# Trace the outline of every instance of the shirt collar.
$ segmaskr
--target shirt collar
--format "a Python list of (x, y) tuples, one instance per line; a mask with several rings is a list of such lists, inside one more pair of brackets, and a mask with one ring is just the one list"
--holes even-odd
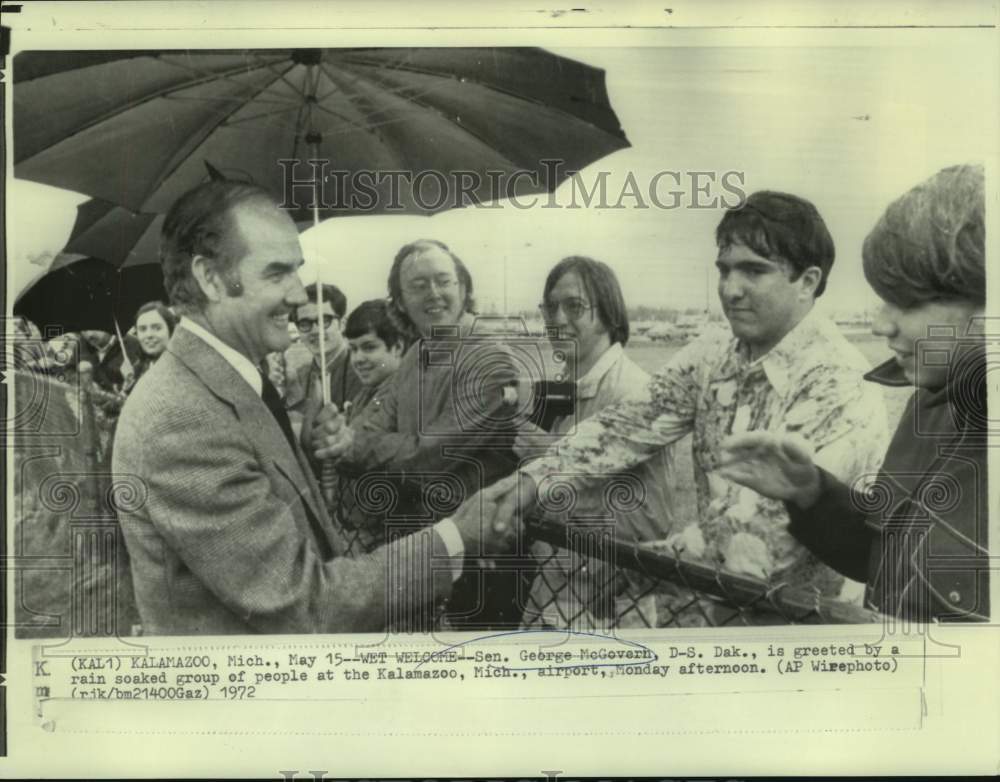
[(210, 346), (240, 374), (254, 390), (259, 397), (262, 393), (262, 377), (257, 367), (244, 355), (227, 344), (196, 322), (186, 317), (182, 317), (178, 325), (186, 329)]
[(620, 359), (623, 353), (621, 343), (614, 343), (599, 357), (597, 361), (577, 382), (577, 399), (588, 399), (593, 398), (597, 395), (600, 382), (603, 378)]
[(783, 394), (788, 391), (793, 367), (801, 363), (802, 357), (823, 333), (826, 329), (834, 327), (822, 316), (817, 314), (814, 306), (782, 339), (779, 343), (764, 355), (754, 360), (750, 361), (748, 347), (737, 339), (733, 337), (730, 357), (720, 374), (721, 379), (732, 377), (743, 371), (751, 371), (759, 367), (765, 374), (769, 382), (776, 392)]

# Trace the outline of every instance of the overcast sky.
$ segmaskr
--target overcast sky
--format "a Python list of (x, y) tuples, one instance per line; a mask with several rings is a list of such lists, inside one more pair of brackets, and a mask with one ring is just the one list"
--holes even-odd
[[(581, 176), (590, 187), (605, 170), (609, 202), (615, 203), (630, 173), (643, 195), (659, 171), (741, 172), (748, 192), (759, 189), (785, 190), (810, 198), (827, 220), (837, 246), (837, 260), (824, 304), (834, 309), (851, 309), (874, 302), (860, 273), (860, 247), (865, 234), (891, 199), (944, 166), (961, 162), (996, 162), (998, 130), (996, 105), (982, 97), (997, 94), (997, 71), (990, 30), (977, 37), (967, 31), (937, 38), (950, 45), (933, 48), (702, 47), (563, 49), (556, 52), (606, 70), (609, 98), (633, 147), (594, 163)], [(618, 272), (629, 304), (704, 307), (707, 288), (714, 306), (714, 231), (722, 208), (666, 210), (625, 197), (621, 208), (535, 209), (462, 209), (429, 218), (403, 216), (344, 218), (329, 221), (303, 234), (308, 279), (321, 264), (326, 279), (341, 285), (353, 303), (385, 294), (385, 279), (393, 254), (403, 243), (419, 237), (436, 237), (448, 243), (471, 266), (482, 305), (515, 310), (537, 304), (546, 271), (564, 255), (585, 254), (608, 261)], [(16, 180), (9, 190), (8, 236), (14, 290), (35, 273), (23, 260), (33, 253), (60, 250), (70, 230), (81, 195)], [(563, 206), (573, 201), (572, 184), (565, 184), (556, 195)], [(672, 182), (660, 180), (662, 201)], [(727, 193), (715, 186), (708, 197)]]

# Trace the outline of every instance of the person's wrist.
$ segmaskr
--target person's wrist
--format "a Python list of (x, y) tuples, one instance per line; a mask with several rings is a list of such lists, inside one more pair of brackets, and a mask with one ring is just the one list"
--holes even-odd
[(815, 505), (819, 497), (822, 485), (819, 470), (812, 465), (807, 482), (803, 484), (792, 499), (792, 502), (802, 510), (806, 510)]

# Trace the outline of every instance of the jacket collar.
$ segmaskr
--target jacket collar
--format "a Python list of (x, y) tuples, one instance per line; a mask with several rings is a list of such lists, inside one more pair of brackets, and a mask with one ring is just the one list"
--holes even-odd
[(895, 359), (890, 358), (863, 375), (865, 380), (889, 387), (903, 387), (911, 385), (911, 381), (906, 378), (904, 372)]
[[(957, 428), (964, 431), (986, 433), (985, 425), (987, 418), (986, 359), (985, 347), (980, 344), (964, 345), (958, 342), (954, 347), (947, 386), (939, 389), (916, 389), (918, 406), (925, 409), (946, 405), (950, 406)], [(904, 387), (912, 385), (895, 360), (891, 358), (864, 375), (866, 380), (890, 387)]]
[(259, 395), (242, 375), (214, 346), (191, 330), (177, 327), (166, 349), (194, 374), (217, 397), (230, 405), (243, 425), (244, 434), (255, 444), (260, 452), (269, 456), (296, 488), (318, 519), (326, 519), (326, 513), (320, 509), (311, 470), (300, 448), (295, 446), (294, 453), (277, 422)]
[(184, 316), (179, 323), (179, 329), (185, 329), (196, 336), (217, 353), (244, 379), (257, 394), (261, 395), (262, 382), (259, 371), (248, 358), (215, 335), (196, 322)]
[(595, 364), (588, 370), (586, 374), (577, 380), (577, 399), (588, 399), (596, 397), (601, 380), (615, 365), (623, 355), (623, 350), (620, 343), (614, 343), (600, 356)]

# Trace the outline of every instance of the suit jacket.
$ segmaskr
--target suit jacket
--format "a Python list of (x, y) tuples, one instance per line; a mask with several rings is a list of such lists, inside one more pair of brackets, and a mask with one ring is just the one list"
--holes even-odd
[(339, 556), (345, 545), (330, 520), (302, 450), (289, 445), (276, 421), (255, 391), (216, 350), (186, 329), (178, 327), (163, 356), (136, 385), (123, 410), (114, 447), (114, 472), (137, 475), (144, 487), (144, 496), (131, 497), (118, 512), (132, 563), (136, 597), (146, 634), (290, 633), (376, 631), (410, 611), (421, 611), (450, 594), (452, 578), (448, 565), (432, 571), (429, 557), (448, 555), (442, 540), (432, 529), (422, 530), (367, 555), (351, 558)]

